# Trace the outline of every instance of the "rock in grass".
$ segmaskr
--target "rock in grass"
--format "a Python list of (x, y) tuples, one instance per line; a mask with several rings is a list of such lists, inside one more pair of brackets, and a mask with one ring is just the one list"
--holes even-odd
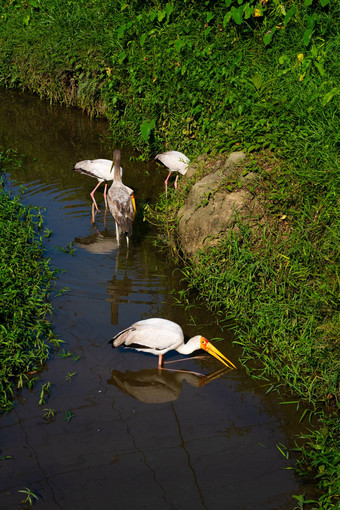
[[(234, 227), (236, 215), (243, 216), (259, 217), (259, 206), (253, 195), (246, 189), (245, 184), (254, 180), (256, 174), (241, 175), (243, 170), (239, 165), (244, 161), (246, 154), (242, 152), (234, 152), (224, 161), (219, 161), (216, 169), (197, 182), (192, 188), (185, 204), (179, 211), (179, 233), (181, 245), (187, 255), (194, 256), (201, 249), (218, 243), (219, 236)], [(188, 171), (190, 177), (190, 167)]]

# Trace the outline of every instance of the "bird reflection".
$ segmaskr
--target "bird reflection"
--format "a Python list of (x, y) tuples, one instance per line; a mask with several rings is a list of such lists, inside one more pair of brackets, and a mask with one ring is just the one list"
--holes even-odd
[(119, 247), (117, 244), (116, 235), (105, 229), (104, 231), (100, 232), (94, 224), (91, 230), (91, 234), (85, 237), (81, 237), (75, 238), (76, 245), (93, 254), (97, 254), (102, 255), (117, 251), (115, 267), (112, 279), (107, 282), (107, 292), (108, 296), (107, 300), (111, 305), (111, 324), (116, 325), (118, 324), (118, 316), (119, 304), (128, 298), (132, 290), (132, 281), (127, 274), (127, 266), (123, 272), (122, 270), (118, 271), (119, 258), (122, 263), (122, 257), (119, 257)]
[[(132, 290), (132, 281), (127, 274), (127, 270), (125, 271), (122, 279), (117, 279), (117, 265), (112, 280), (109, 281), (107, 285), (107, 292), (108, 296), (107, 300), (111, 305), (111, 324), (116, 325), (118, 324), (118, 313), (119, 305), (123, 300), (129, 296)], [(117, 258), (118, 261), (118, 255)]]
[(150, 404), (156, 404), (169, 402), (178, 399), (182, 391), (182, 385), (184, 380), (192, 386), (197, 388), (201, 387), (218, 378), (231, 369), (223, 368), (208, 375), (202, 375), (187, 371), (180, 371), (178, 370), (172, 371), (165, 369), (145, 369), (135, 372), (130, 371), (122, 372), (115, 370), (112, 371), (111, 378), (107, 380), (107, 383), (115, 386), (121, 391), (142, 402)]
[(85, 237), (79, 237), (75, 238), (75, 243), (80, 247), (91, 253), (96, 254), (107, 254), (112, 252), (117, 249), (117, 242), (115, 234), (111, 233), (105, 228), (105, 230), (101, 232), (93, 225), (91, 229), (91, 234)]

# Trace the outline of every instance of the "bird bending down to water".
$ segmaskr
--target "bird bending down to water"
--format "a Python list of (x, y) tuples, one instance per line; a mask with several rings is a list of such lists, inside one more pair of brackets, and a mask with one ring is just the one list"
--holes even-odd
[(164, 153), (155, 155), (155, 159), (160, 161), (165, 166), (170, 170), (168, 175), (165, 181), (165, 186), (166, 194), (167, 196), (167, 186), (168, 180), (172, 172), (178, 172), (175, 181), (174, 186), (176, 190), (177, 187), (178, 173), (185, 175), (188, 168), (189, 160), (183, 153), (176, 151), (169, 151)]
[(119, 150), (115, 150), (113, 154), (113, 161), (112, 166), (114, 163), (113, 178), (113, 182), (108, 192), (107, 197), (108, 206), (116, 224), (116, 233), (117, 243), (119, 247), (119, 229), (125, 234), (127, 241), (127, 246), (129, 246), (129, 238), (132, 234), (132, 228), (135, 212), (133, 200), (130, 193), (131, 189), (124, 185), (122, 182), (120, 171), (120, 161), (121, 155)]
[[(105, 207), (108, 208), (107, 199), (107, 192), (108, 182), (113, 181), (113, 174), (112, 169), (113, 161), (106, 159), (96, 159), (94, 160), (86, 160), (76, 163), (74, 167), (74, 171), (86, 175), (88, 175), (98, 180), (98, 183), (95, 187), (90, 194), (96, 210), (99, 211), (97, 203), (95, 199), (94, 194), (102, 182), (105, 182), (104, 195)], [(127, 187), (130, 192), (131, 197), (135, 208), (133, 190)], [(123, 170), (120, 166), (120, 174), (122, 178)]]
[(164, 361), (164, 354), (171, 350), (175, 350), (180, 353), (186, 355), (191, 353), (199, 349), (203, 349), (220, 361), (229, 368), (236, 368), (234, 364), (230, 361), (205, 338), (199, 335), (192, 338), (186, 343), (184, 343), (184, 335), (181, 327), (176, 323), (172, 321), (160, 318), (153, 318), (139, 321), (133, 324), (128, 328), (115, 335), (110, 341), (113, 347), (117, 347), (122, 346), (137, 349), (135, 350), (151, 353), (159, 356), (158, 367), (163, 367)]

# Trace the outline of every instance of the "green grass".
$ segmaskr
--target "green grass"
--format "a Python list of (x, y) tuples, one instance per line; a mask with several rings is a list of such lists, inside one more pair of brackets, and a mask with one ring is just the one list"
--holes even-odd
[[(268, 389), (284, 392), (289, 391), (322, 414), (321, 427), (313, 430), (301, 455), (301, 465), (312, 470), (324, 492), (318, 508), (331, 508), (340, 492), (336, 456), (332, 453), (339, 445), (339, 423), (333, 415), (339, 408), (339, 358), (338, 275), (339, 115), (339, 2), (324, 0), (294, 0), (257, 3), (252, 0), (200, 1), (118, 0), (114, 3), (103, 0), (70, 2), (66, 0), (12, 0), (0, 6), (0, 85), (30, 90), (54, 102), (78, 106), (92, 115), (102, 114), (110, 121), (114, 143), (128, 142), (143, 151), (145, 157), (170, 149), (182, 150), (191, 158), (205, 152), (214, 155), (242, 149), (253, 155), (250, 169), (259, 173), (258, 185), (253, 191), (262, 202), (265, 221), (255, 229), (245, 222), (239, 224), (239, 231), (229, 233), (219, 246), (201, 254), (197, 266), (186, 259), (183, 271), (188, 291), (180, 296), (190, 302), (193, 290), (218, 315), (222, 323), (233, 321), (236, 341), (243, 347), (242, 359), (252, 376), (268, 380)], [(161, 225), (166, 238), (176, 239), (176, 213), (185, 199), (187, 188), (147, 212), (149, 219)], [(302, 495), (298, 503), (301, 509), (304, 503)]]
[[(304, 446), (299, 448), (298, 472), (310, 477), (314, 475), (324, 493), (318, 504), (322, 508), (332, 508), (340, 493), (340, 422), (339, 418), (340, 400), (339, 390), (340, 372), (339, 267), (338, 263), (339, 243), (338, 176), (336, 171), (329, 171), (323, 183), (323, 193), (318, 193), (316, 188), (309, 186), (293, 167), (267, 153), (254, 155), (239, 170), (240, 174), (247, 171), (256, 172), (257, 180), (247, 187), (255, 195), (263, 210), (263, 218), (254, 225), (254, 221), (235, 219), (234, 229), (230, 229), (217, 245), (200, 251), (193, 261), (183, 255), (177, 232), (178, 214), (195, 179), (191, 180), (176, 192), (171, 190), (166, 201), (164, 195), (154, 208), (146, 207), (146, 217), (161, 228), (162, 240), (167, 239), (173, 254), (182, 258), (183, 288), (178, 294), (182, 302), (188, 304), (197, 298), (216, 314), (222, 328), (234, 327), (234, 343), (242, 347), (241, 360), (251, 377), (264, 381), (268, 391), (277, 391), (285, 401), (297, 401), (297, 413), (301, 402), (308, 404), (311, 414), (317, 416), (319, 427), (303, 438)], [(234, 189), (236, 184), (232, 180), (224, 182), (226, 189)], [(301, 420), (308, 418), (306, 413), (301, 415)], [(303, 497), (299, 504), (306, 503)]]
[[(12, 399), (15, 387), (22, 388), (26, 383), (29, 387), (35, 380), (34, 373), (42, 368), (49, 355), (50, 346), (46, 341), (55, 342), (51, 324), (48, 320), (51, 310), (49, 299), (56, 273), (51, 268), (48, 260), (44, 258), (42, 242), (42, 228), (43, 220), (40, 210), (22, 205), (19, 196), (10, 196), (5, 190), (1, 180), (0, 203), (0, 227), (1, 231), (0, 244), (0, 346), (0, 404), (1, 410), (9, 410), (12, 406)], [(6, 168), (10, 163), (8, 158), (0, 153), (0, 163), (2, 168)]]

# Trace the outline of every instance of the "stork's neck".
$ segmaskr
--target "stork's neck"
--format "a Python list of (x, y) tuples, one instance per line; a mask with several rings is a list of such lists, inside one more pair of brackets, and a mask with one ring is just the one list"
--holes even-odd
[(120, 165), (121, 155), (119, 150), (115, 150), (113, 154), (114, 166), (114, 181), (117, 182), (122, 182), (120, 172)]
[(200, 349), (200, 343), (201, 335), (198, 335), (192, 338), (185, 344), (180, 345), (176, 350), (178, 352), (185, 355), (190, 354), (196, 350)]

